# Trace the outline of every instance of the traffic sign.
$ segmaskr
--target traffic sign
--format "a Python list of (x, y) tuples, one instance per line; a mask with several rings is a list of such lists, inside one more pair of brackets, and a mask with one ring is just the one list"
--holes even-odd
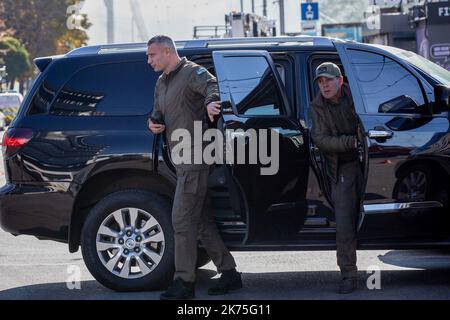
[(303, 21), (306, 20), (318, 20), (319, 18), (319, 12), (318, 3), (316, 2), (313, 2), (309, 3), (301, 3), (301, 17)]

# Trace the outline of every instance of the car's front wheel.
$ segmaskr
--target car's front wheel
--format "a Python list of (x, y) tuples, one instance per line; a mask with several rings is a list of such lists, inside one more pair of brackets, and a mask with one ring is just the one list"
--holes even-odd
[(116, 291), (139, 291), (157, 289), (167, 285), (173, 275), (174, 269), (174, 248), (173, 231), (170, 216), (171, 209), (169, 200), (156, 194), (140, 190), (124, 190), (108, 195), (96, 204), (91, 210), (82, 229), (82, 253), (86, 266), (94, 277), (105, 286)]

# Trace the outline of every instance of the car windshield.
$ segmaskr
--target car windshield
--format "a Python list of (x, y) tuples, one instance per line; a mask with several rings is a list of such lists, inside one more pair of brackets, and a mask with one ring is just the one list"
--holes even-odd
[(18, 96), (12, 95), (0, 95), (0, 108), (3, 109), (3, 108), (16, 107), (20, 106), (20, 101)]
[(437, 64), (415, 53), (397, 48), (378, 45), (374, 45), (391, 53), (405, 61), (414, 67), (422, 71), (432, 78), (438, 82), (447, 86), (450, 86), (450, 72)]

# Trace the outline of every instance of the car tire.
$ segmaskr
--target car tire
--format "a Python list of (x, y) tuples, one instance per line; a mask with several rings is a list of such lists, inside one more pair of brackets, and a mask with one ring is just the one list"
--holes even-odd
[[(90, 211), (82, 229), (81, 245), (83, 258), (88, 269), (97, 281), (106, 287), (116, 291), (142, 291), (160, 289), (166, 286), (173, 276), (174, 270), (174, 249), (173, 230), (171, 220), (171, 205), (169, 200), (157, 194), (141, 190), (130, 189), (113, 193), (100, 200)], [(135, 216), (135, 232), (129, 238), (125, 231), (131, 234), (132, 224), (132, 211)], [(104, 243), (117, 246), (111, 249), (102, 251)], [(140, 256), (136, 251), (140, 242)], [(143, 231), (151, 225), (151, 231)], [(121, 217), (123, 228), (118, 224)], [(140, 232), (142, 240), (138, 243)], [(125, 243), (120, 246), (119, 242), (123, 242), (127, 239)], [(132, 247), (133, 241), (136, 247)], [(108, 235), (111, 231), (113, 236)], [(124, 253), (128, 250), (128, 255)]]

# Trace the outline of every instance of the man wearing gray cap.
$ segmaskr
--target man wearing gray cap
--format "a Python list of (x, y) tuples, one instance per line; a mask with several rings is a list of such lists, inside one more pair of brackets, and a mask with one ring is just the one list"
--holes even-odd
[(343, 83), (343, 77), (339, 68), (335, 63), (325, 62), (317, 67), (314, 81), (317, 81), (320, 91), (310, 104), (310, 110), (312, 121), (312, 140), (324, 157), (326, 174), (331, 188), (331, 196), (334, 208), (336, 228), (337, 263), (340, 268), (342, 278), (338, 293), (351, 293), (357, 288), (356, 248), (357, 244), (356, 234), (358, 217), (360, 209), (360, 200), (363, 177), (358, 151), (358, 137), (362, 137), (359, 121), (354, 109), (354, 105), (348, 85)]

